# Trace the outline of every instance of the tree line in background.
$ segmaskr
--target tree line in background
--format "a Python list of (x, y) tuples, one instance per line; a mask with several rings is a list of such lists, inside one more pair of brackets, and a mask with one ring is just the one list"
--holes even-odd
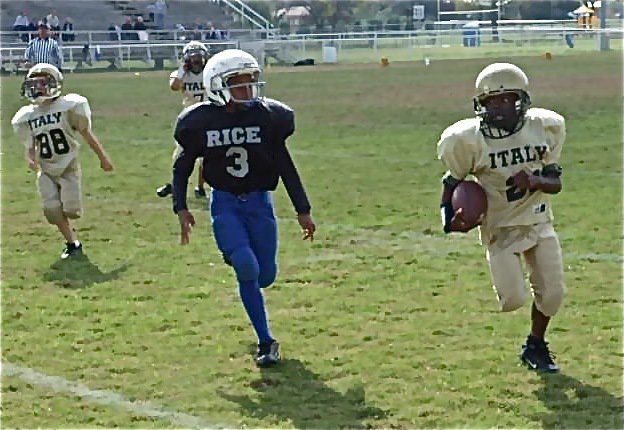
[[(405, 30), (413, 30), (416, 23), (418, 29), (423, 24), (412, 22), (412, 5), (424, 5), (425, 21), (437, 21), (438, 0), (383, 0), (379, 1), (349, 0), (252, 0), (247, 3), (282, 31), (290, 31), (291, 21), (277, 17), (277, 12), (295, 7), (304, 7), (310, 15), (302, 18), (299, 27), (320, 30), (344, 31), (348, 25), (352, 30), (373, 31), (396, 27)], [(543, 0), (537, 1), (515, 0), (501, 0), (502, 19), (552, 19), (557, 20), (570, 19), (569, 13), (586, 2), (575, 0)], [(459, 11), (497, 8), (497, 0), (477, 0), (473, 1), (453, 0), (439, 0), (440, 11)], [(481, 14), (472, 19), (491, 19), (491, 15)]]

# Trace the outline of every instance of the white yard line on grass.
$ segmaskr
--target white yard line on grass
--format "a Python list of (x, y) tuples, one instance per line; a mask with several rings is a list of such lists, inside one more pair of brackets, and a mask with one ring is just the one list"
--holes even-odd
[(45, 375), (30, 368), (17, 365), (4, 361), (1, 367), (2, 374), (17, 377), (33, 385), (48, 388), (57, 392), (74, 395), (90, 401), (104, 405), (117, 407), (125, 409), (135, 414), (155, 418), (164, 419), (169, 421), (176, 426), (186, 428), (228, 428), (224, 425), (208, 422), (199, 417), (175, 411), (165, 409), (148, 401), (130, 401), (119, 394), (108, 390), (93, 390), (82, 384), (56, 376)]

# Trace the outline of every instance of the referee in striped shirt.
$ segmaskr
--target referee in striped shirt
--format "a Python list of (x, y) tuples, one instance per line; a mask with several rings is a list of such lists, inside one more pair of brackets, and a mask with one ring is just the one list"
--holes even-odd
[(51, 36), (50, 26), (44, 22), (40, 22), (38, 26), (38, 37), (30, 41), (24, 55), (28, 68), (38, 63), (46, 63), (54, 65), (60, 70), (62, 69), (62, 65), (63, 59), (62, 52), (56, 40), (54, 40)]

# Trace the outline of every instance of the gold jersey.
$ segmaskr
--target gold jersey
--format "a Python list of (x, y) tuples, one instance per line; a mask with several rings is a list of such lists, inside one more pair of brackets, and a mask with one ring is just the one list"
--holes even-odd
[(79, 131), (91, 128), (91, 110), (87, 99), (77, 94), (66, 94), (49, 103), (33, 104), (22, 107), (12, 118), (11, 123), (15, 131), (23, 141), (27, 148), (35, 147), (38, 162), (42, 171), (52, 176), (60, 176), (78, 155), (80, 144), (78, 139)]
[[(182, 80), (182, 87), (180, 90), (183, 94), (183, 98), (182, 102), (184, 109), (196, 103), (205, 101), (205, 89), (203, 83), (203, 72), (197, 73), (198, 74), (188, 71), (184, 73)], [(170, 74), (170, 85), (177, 76), (178, 72), (176, 70)]]
[(499, 228), (531, 225), (553, 221), (549, 195), (540, 191), (521, 190), (513, 185), (512, 176), (522, 170), (539, 175), (544, 166), (558, 163), (566, 134), (564, 118), (555, 112), (539, 108), (530, 108), (526, 114), (526, 122), (520, 131), (504, 139), (489, 139), (480, 132), (480, 120), (476, 118), (462, 120), (448, 127), (443, 133), (437, 145), (438, 158), (442, 160), (452, 177), (462, 181), (468, 175), (474, 175), (485, 190), (488, 200), (488, 210), (481, 229), (482, 243), (487, 244), (494, 231)]

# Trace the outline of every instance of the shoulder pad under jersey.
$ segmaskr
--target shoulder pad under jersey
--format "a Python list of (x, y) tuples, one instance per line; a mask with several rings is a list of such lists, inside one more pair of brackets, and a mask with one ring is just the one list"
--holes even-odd
[(438, 155), (440, 156), (440, 151), (452, 150), (451, 146), (455, 146), (459, 145), (466, 146), (478, 146), (481, 140), (480, 123), (479, 118), (467, 118), (459, 121), (446, 128), (443, 132), (438, 143)]
[(59, 101), (61, 100), (70, 103), (74, 105), (87, 104), (88, 106), (88, 102), (87, 98), (78, 94), (73, 93), (69, 93), (61, 97)]
[(526, 118), (531, 121), (540, 121), (545, 129), (552, 129), (556, 132), (565, 130), (565, 120), (563, 116), (553, 111), (547, 109), (539, 108), (530, 108), (526, 114)]
[(437, 145), (437, 154), (439, 159), (441, 159), (453, 177), (458, 180), (463, 180), (475, 167), (475, 162), (479, 158), (482, 147), (483, 139), (480, 130), (480, 120), (477, 118), (469, 118), (457, 122), (446, 128), (442, 134)]
[(31, 104), (32, 105), (28, 105), (24, 106), (17, 111), (13, 117), (11, 121), (11, 124), (15, 126), (21, 123), (27, 122), (29, 119), (30, 114), (34, 111), (35, 106)]
[(274, 99), (268, 98), (264, 98), (262, 103), (269, 113), (273, 121), (275, 121), (278, 128), (282, 131), (281, 135), (284, 140), (294, 133), (295, 128), (294, 113), (293, 109), (284, 103)]

